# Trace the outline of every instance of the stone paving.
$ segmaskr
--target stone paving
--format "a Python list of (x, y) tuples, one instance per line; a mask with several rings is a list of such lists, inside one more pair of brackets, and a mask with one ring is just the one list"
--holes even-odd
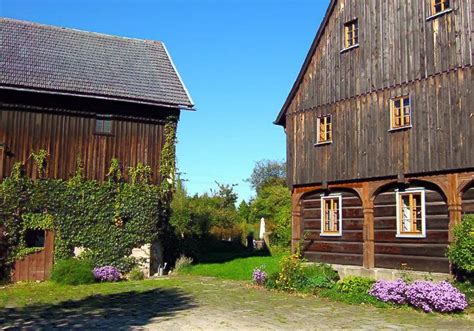
[(5, 328), (38, 329), (50, 329), (55, 328), (72, 329), (157, 330), (217, 330), (238, 329), (242, 330), (325, 329), (431, 329), (474, 330), (474, 320), (471, 315), (457, 316), (431, 315), (409, 309), (383, 309), (361, 305), (349, 305), (309, 296), (305, 297), (256, 289), (242, 283), (201, 277), (181, 277), (157, 282), (157, 288), (144, 292), (111, 294), (104, 296), (95, 296), (77, 301), (72, 301), (46, 306), (37, 305), (24, 308), (0, 308), (0, 325)]

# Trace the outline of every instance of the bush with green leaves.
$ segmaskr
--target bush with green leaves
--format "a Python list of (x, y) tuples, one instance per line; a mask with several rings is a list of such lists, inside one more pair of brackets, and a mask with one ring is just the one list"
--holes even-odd
[(339, 279), (339, 276), (336, 270), (333, 269), (329, 264), (312, 264), (304, 268), (304, 274), (306, 278), (306, 283), (305, 285), (306, 289), (313, 292), (319, 288), (330, 288), (334, 286)]
[(448, 258), (458, 272), (459, 273), (474, 273), (474, 215), (466, 215), (460, 224), (456, 225), (453, 231), (454, 237), (454, 241), (449, 246), (447, 253)]
[(178, 274), (184, 269), (192, 265), (193, 261), (194, 260), (190, 257), (186, 257), (185, 255), (181, 255), (176, 261), (175, 263), (175, 267), (173, 271), (174, 273)]
[(139, 268), (138, 267), (134, 267), (129, 273), (127, 276), (127, 279), (133, 281), (145, 280), (145, 275), (143, 271)]
[(82, 259), (76, 259), (66, 259), (58, 261), (53, 267), (51, 274), (51, 280), (59, 284), (69, 285), (73, 285), (90, 284), (95, 282), (95, 278), (92, 271), (93, 267), (92, 262), (87, 260)]
[(353, 294), (367, 294), (371, 288), (375, 281), (369, 278), (356, 276), (349, 276), (341, 280), (336, 283), (336, 289), (341, 292)]

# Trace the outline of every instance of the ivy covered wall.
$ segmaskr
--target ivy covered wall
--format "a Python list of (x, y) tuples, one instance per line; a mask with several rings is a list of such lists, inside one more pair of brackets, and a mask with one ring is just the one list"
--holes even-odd
[[(133, 248), (159, 241), (167, 241), (163, 237), (170, 233), (169, 228), (170, 203), (174, 189), (176, 128), (177, 118), (173, 117), (169, 119), (165, 127), (165, 142), (162, 152), (160, 166), (162, 179), (159, 185), (150, 184), (149, 180), (153, 170), (148, 166), (141, 163), (128, 169), (121, 169), (119, 160), (113, 158), (110, 163), (110, 169), (105, 180), (101, 182), (84, 178), (80, 159), (75, 175), (68, 180), (44, 178), (48, 154), (44, 149), (31, 155), (35, 162), (39, 179), (33, 180), (24, 176), (21, 163), (16, 164), (10, 176), (0, 182), (0, 238), (6, 243), (7, 250), (5, 259), (0, 260), (0, 269), (5, 272), (0, 277), (8, 277), (10, 269), (14, 261), (38, 249), (25, 246), (25, 232), (30, 229), (53, 230), (55, 234), (55, 261), (71, 257), (75, 246), (85, 249), (80, 257), (91, 259), (95, 266), (113, 265), (126, 272), (138, 262), (130, 257)], [(122, 171), (128, 171), (129, 183), (123, 180)]]

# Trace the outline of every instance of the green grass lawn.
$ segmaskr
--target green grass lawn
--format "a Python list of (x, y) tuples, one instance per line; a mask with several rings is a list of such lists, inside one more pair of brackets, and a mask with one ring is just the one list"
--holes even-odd
[(252, 273), (256, 267), (264, 266), (266, 272), (270, 274), (279, 270), (279, 262), (283, 254), (275, 254), (271, 256), (255, 256), (239, 258), (227, 262), (219, 263), (204, 263), (191, 266), (184, 269), (181, 273), (189, 275), (208, 276), (216, 277), (222, 279), (226, 279), (244, 281), (251, 281)]

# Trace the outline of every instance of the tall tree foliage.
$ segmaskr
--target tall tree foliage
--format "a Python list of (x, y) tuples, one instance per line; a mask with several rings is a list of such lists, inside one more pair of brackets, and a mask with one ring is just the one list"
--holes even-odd
[(289, 246), (291, 239), (291, 192), (286, 186), (286, 163), (279, 161), (263, 160), (257, 162), (251, 176), (248, 180), (256, 191), (257, 195), (251, 203), (250, 210), (250, 218), (257, 222), (261, 217), (265, 218), (269, 228), (272, 232), (271, 239), (272, 243), (281, 246)]
[(256, 162), (255, 166), (251, 175), (249, 179), (247, 179), (253, 189), (258, 193), (264, 186), (269, 185), (278, 185), (282, 186), (286, 185), (286, 163), (282, 161), (272, 160), (261, 160)]

